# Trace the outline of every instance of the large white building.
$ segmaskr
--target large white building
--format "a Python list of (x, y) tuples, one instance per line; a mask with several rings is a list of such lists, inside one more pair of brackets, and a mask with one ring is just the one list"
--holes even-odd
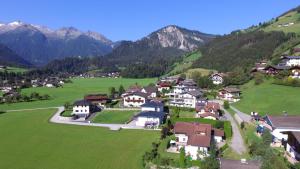
[(284, 63), (285, 61), (285, 66), (290, 66), (288, 67), (296, 66), (300, 66), (300, 56), (284, 56), (283, 59)]
[(209, 156), (209, 149), (212, 141), (219, 142), (223, 141), (224, 133), (222, 130), (217, 129), (213, 128), (210, 124), (190, 123), (186, 122), (177, 122), (174, 127), (174, 132), (176, 139), (176, 146), (178, 151), (182, 148), (186, 149), (185, 150), (186, 155), (191, 157), (194, 160), (201, 159), (207, 156)]
[(286, 132), (300, 132), (300, 116), (268, 116), (268, 114), (265, 118), (265, 122), (266, 122), (265, 126), (271, 130), (271, 133), (274, 137), (273, 142), (281, 143), (283, 139), (284, 140), (286, 141), (288, 138), (288, 134), (287, 136)]
[(203, 94), (198, 90), (195, 82), (191, 80), (187, 80), (180, 82), (178, 85), (174, 86), (172, 91), (166, 95), (170, 96), (169, 97), (169, 105), (172, 106), (180, 107), (195, 108), (195, 107), (197, 100), (197, 99), (201, 98)]
[(165, 112), (159, 111), (161, 112), (153, 111), (143, 111), (136, 115), (135, 118), (136, 124), (137, 126), (146, 127), (154, 127), (156, 128), (164, 122), (165, 116)]
[(126, 107), (139, 107), (148, 101), (147, 100), (147, 99), (149, 95), (147, 93), (139, 92), (134, 92), (123, 96), (123, 106)]
[(73, 110), (71, 114), (78, 117), (79, 118), (87, 118), (91, 112), (92, 108), (92, 106), (91, 102), (90, 102), (86, 100), (78, 100), (80, 101), (76, 101), (73, 106)]

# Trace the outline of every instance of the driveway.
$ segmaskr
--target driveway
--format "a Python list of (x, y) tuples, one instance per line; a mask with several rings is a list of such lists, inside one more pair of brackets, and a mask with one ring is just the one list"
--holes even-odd
[(246, 122), (251, 123), (251, 116), (243, 112), (242, 112), (236, 108), (234, 106), (230, 105), (231, 109), (235, 111), (242, 120)]
[(232, 138), (230, 144), (229, 144), (230, 146), (235, 152), (239, 154), (244, 154), (242, 153), (246, 152), (246, 146), (245, 146), (243, 138), (241, 134), (238, 126), (236, 122), (228, 111), (221, 106), (221, 108), (224, 112), (224, 117), (225, 115), (226, 119), (230, 121), (232, 126)]

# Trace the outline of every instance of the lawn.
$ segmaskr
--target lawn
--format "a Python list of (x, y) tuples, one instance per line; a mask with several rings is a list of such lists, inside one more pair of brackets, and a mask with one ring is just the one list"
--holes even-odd
[(0, 69), (0, 72), (4, 72), (6, 70), (8, 72), (22, 73), (28, 70), (24, 68), (12, 67), (8, 67), (4, 70), (5, 69)]
[(50, 108), (49, 110), (44, 110), (20, 112), (9, 112), (0, 115), (0, 133), (1, 137), (0, 142), (1, 147), (0, 150), (0, 168), (7, 169), (96, 169), (138, 169), (142, 168), (142, 164), (141, 160), (143, 154), (151, 149), (151, 143), (158, 140), (160, 135), (157, 131), (132, 130), (110, 131), (105, 128), (56, 124), (49, 123), (48, 120), (55, 110)]
[(73, 83), (64, 84), (62, 88), (50, 88), (44, 87), (34, 88), (30, 88), (22, 90), (23, 93), (28, 94), (33, 92), (37, 92), (41, 94), (49, 94), (51, 98), (50, 100), (39, 101), (10, 104), (4, 104), (0, 105), (0, 110), (22, 109), (29, 108), (47, 107), (60, 106), (67, 102), (73, 103), (75, 100), (82, 99), (86, 94), (95, 93), (108, 93), (110, 87), (116, 87), (117, 91), (120, 85), (123, 85), (125, 89), (136, 83), (140, 85), (146, 85), (155, 82), (156, 78), (141, 79), (137, 79), (115, 78), (91, 78), (87, 79), (81, 78), (75, 78), (77, 79), (72, 79)]
[(94, 123), (108, 123), (108, 124), (112, 123), (123, 124), (129, 121), (138, 111), (131, 111), (133, 110), (126, 111), (106, 110), (103, 111), (98, 113), (94, 119), (93, 120)]
[(254, 82), (252, 81), (242, 86), (242, 98), (240, 102), (232, 104), (237, 108), (246, 113), (250, 114), (250, 112), (254, 111), (258, 112), (262, 115), (267, 114), (278, 115), (282, 115), (283, 111), (287, 111), (291, 115), (300, 115), (299, 109), (300, 97), (300, 87), (293, 87), (271, 84), (271, 80), (259, 85), (254, 85)]

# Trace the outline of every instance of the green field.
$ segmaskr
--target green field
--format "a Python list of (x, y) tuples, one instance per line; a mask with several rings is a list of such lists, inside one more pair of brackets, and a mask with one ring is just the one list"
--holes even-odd
[(188, 56), (184, 56), (183, 60), (179, 62), (174, 63), (172, 71), (169, 72), (168, 75), (174, 75), (182, 73), (189, 69), (192, 66), (193, 62), (202, 56), (201, 52), (197, 51), (187, 55)]
[(108, 110), (104, 110), (104, 111), (98, 113), (94, 119), (93, 120), (94, 123), (106, 123), (110, 124), (112, 123), (123, 124), (129, 121), (138, 111), (131, 111), (133, 110), (125, 111)]
[(299, 107), (300, 99), (300, 87), (293, 87), (277, 85), (271, 83), (271, 81), (267, 81), (260, 85), (254, 85), (253, 80), (242, 87), (242, 98), (240, 102), (232, 104), (237, 108), (246, 113), (250, 114), (250, 112), (254, 111), (258, 112), (262, 115), (266, 114), (281, 115), (283, 111), (287, 111), (291, 115), (300, 115)]
[(0, 110), (8, 110), (17, 109), (32, 108), (47, 107), (60, 106), (67, 102), (73, 103), (75, 100), (82, 99), (84, 95), (92, 93), (108, 93), (108, 89), (113, 86), (118, 90), (118, 87), (122, 84), (126, 88), (136, 83), (140, 85), (146, 85), (150, 83), (155, 82), (156, 78), (142, 79), (110, 78), (90, 78), (88, 79), (78, 78), (76, 79), (72, 79), (73, 83), (64, 84), (62, 88), (50, 88), (44, 87), (34, 88), (30, 88), (22, 90), (23, 93), (28, 94), (33, 92), (37, 92), (41, 94), (49, 94), (51, 98), (50, 100), (38, 101), (29, 102), (25, 102), (10, 104), (4, 104), (0, 105)]
[(0, 168), (3, 169), (128, 169), (138, 169), (142, 168), (141, 158), (145, 151), (151, 150), (151, 143), (159, 139), (159, 132), (154, 131), (134, 130), (111, 131), (104, 128), (57, 124), (52, 124), (47, 121), (56, 109), (44, 110), (20, 112), (9, 112), (0, 115), (0, 133), (1, 137), (0, 142), (1, 147), (0, 150)]
[(206, 76), (211, 74), (209, 73), (215, 72), (216, 72), (216, 71), (208, 69), (200, 68), (196, 68), (194, 69), (190, 69), (185, 72), (186, 76), (189, 78), (193, 77), (191, 76), (193, 72), (198, 72), (202, 74), (200, 75)]
[(0, 72), (4, 72), (6, 69), (7, 72), (11, 72), (20, 73), (27, 71), (28, 70), (24, 68), (12, 67), (8, 67), (4, 70), (5, 69), (0, 69)]
[[(278, 18), (278, 21), (274, 22), (263, 29), (265, 31), (282, 31), (286, 33), (290, 32), (294, 32), (299, 34), (300, 32), (300, 22), (299, 17), (300, 19), (300, 13), (298, 13), (295, 11), (294, 11), (286, 14), (285, 15)], [(279, 27), (280, 24), (285, 24), (290, 23), (293, 22), (294, 24), (287, 27), (282, 27), (284, 26)]]

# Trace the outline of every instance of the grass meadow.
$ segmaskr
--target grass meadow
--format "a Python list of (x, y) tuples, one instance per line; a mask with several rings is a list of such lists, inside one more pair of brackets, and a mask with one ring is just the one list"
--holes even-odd
[(60, 106), (67, 102), (73, 103), (76, 100), (82, 99), (86, 94), (97, 93), (108, 93), (110, 87), (116, 87), (117, 91), (120, 85), (123, 85), (125, 89), (136, 83), (140, 85), (147, 85), (151, 83), (155, 82), (156, 78), (141, 79), (137, 79), (115, 78), (91, 78), (87, 79), (81, 78), (72, 79), (73, 83), (64, 84), (63, 87), (57, 88), (51, 88), (43, 87), (23, 89), (21, 93), (29, 94), (33, 92), (37, 92), (41, 94), (49, 94), (51, 98), (50, 100), (36, 101), (28, 102), (24, 102), (9, 104), (4, 104), (0, 105), (0, 110), (24, 109), (47, 107)]
[(259, 85), (254, 85), (254, 82), (252, 81), (242, 86), (242, 98), (239, 102), (232, 104), (237, 108), (246, 113), (250, 114), (250, 112), (254, 111), (258, 112), (262, 115), (268, 114), (273, 115), (283, 115), (283, 111), (287, 111), (289, 115), (300, 115), (299, 107), (300, 99), (300, 87), (294, 87), (272, 84), (271, 79)]
[(0, 133), (1, 137), (0, 142), (1, 147), (0, 150), (0, 168), (7, 169), (97, 169), (138, 169), (142, 168), (142, 155), (151, 149), (151, 143), (158, 140), (160, 135), (158, 131), (131, 130), (111, 131), (105, 128), (85, 126), (80, 126), (48, 123), (48, 120), (56, 110), (54, 109), (49, 109), (45, 110), (41, 110), (17, 112), (8, 112), (0, 115)]
[(98, 114), (94, 117), (93, 122), (96, 123), (106, 123), (111, 124), (115, 123), (120, 124), (124, 124), (130, 120), (138, 111), (127, 110), (125, 111), (107, 110), (103, 110), (105, 111), (98, 112)]

